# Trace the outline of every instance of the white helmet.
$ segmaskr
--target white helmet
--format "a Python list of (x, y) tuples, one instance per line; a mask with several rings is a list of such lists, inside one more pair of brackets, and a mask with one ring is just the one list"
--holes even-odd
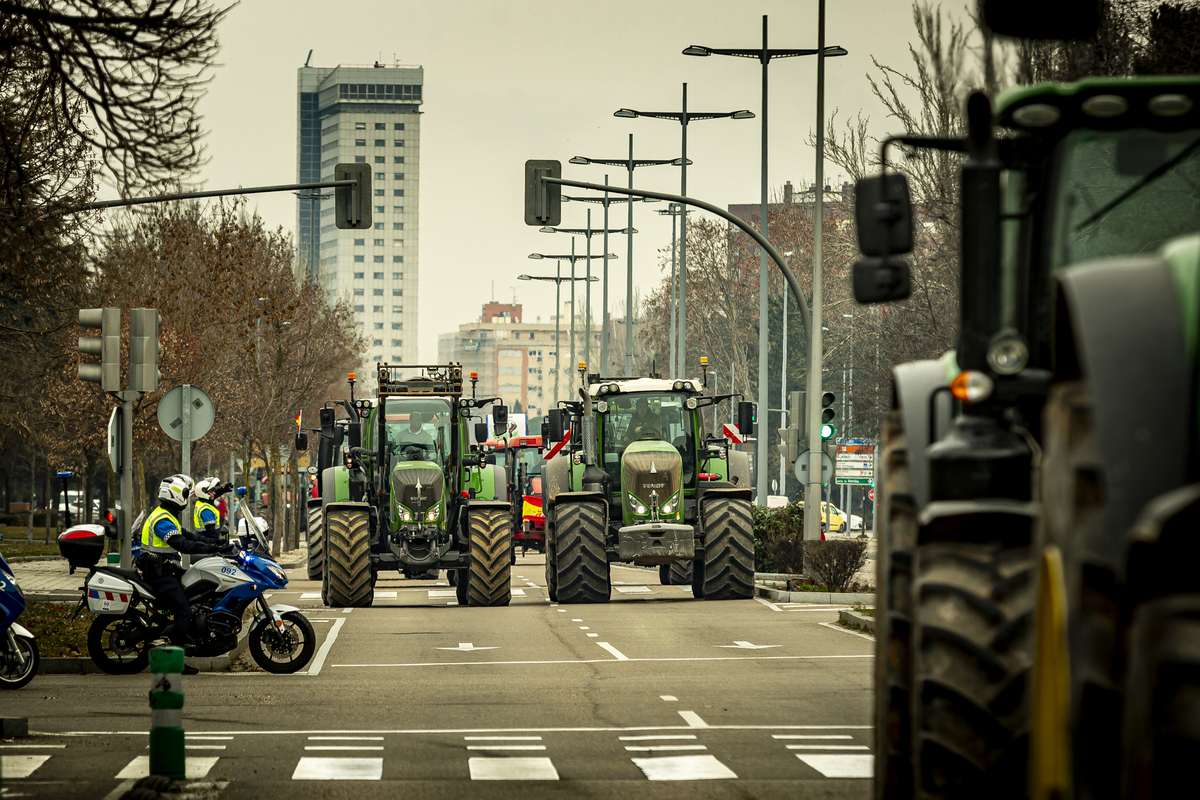
[(159, 489), (159, 498), (180, 506), (186, 505), (191, 491), (191, 480), (184, 475), (175, 475), (161, 481)]
[(205, 501), (211, 501), (213, 498), (213, 491), (221, 486), (220, 481), (218, 477), (209, 477), (201, 480), (195, 484), (194, 494), (198, 498)]

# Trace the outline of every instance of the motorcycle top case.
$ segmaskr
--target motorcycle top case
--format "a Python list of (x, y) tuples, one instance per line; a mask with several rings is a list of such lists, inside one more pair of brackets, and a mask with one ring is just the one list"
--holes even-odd
[(93, 566), (99, 561), (105, 550), (106, 544), (104, 527), (99, 525), (84, 524), (72, 527), (58, 537), (58, 545), (61, 555), (67, 559), (73, 569), (77, 567), (87, 568)]
[(137, 590), (135, 586), (120, 577), (102, 572), (96, 572), (89, 577), (86, 584), (87, 600), (89, 610), (96, 613), (121, 614), (127, 610), (134, 599)]

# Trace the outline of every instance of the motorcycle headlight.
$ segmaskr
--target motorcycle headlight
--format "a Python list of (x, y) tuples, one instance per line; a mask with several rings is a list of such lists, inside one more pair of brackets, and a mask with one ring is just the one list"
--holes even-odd
[(400, 506), (399, 512), (401, 521), (411, 521), (413, 517), (412, 513), (407, 507)]
[(439, 516), (440, 510), (440, 505), (435, 505), (433, 508), (429, 509), (426, 515), (426, 521), (432, 522), (437, 520)]
[(272, 565), (267, 565), (267, 572), (276, 580), (282, 583), (287, 583), (287, 578), (282, 569)]

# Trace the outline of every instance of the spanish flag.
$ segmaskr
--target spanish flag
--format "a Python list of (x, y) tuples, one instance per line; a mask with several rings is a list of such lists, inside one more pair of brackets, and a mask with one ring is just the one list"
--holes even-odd
[(302, 421), (302, 412), (298, 412), (295, 418), (296, 426), (298, 431), (300, 430)]

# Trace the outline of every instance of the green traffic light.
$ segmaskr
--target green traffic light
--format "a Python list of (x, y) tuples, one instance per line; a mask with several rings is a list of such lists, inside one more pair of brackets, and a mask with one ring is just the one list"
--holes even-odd
[(822, 439), (830, 439), (836, 434), (836, 428), (830, 424), (823, 424), (820, 428), (820, 435)]

